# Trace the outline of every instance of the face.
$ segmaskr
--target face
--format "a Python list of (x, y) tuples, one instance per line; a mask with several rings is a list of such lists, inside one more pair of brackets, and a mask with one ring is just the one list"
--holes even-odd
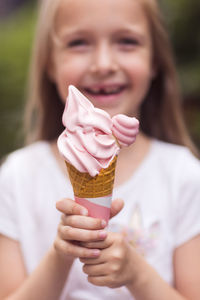
[(68, 85), (72, 84), (76, 86), (82, 93), (86, 95), (95, 106), (104, 109), (112, 116), (118, 113), (122, 113), (132, 116), (139, 116), (139, 108), (149, 88), (154, 72), (152, 64), (152, 45), (147, 20), (142, 8), (138, 1), (134, 0), (67, 0), (61, 0), (57, 14), (55, 27), (56, 39), (53, 43), (52, 59), (50, 66), (50, 73), (57, 86), (62, 101), (65, 102), (68, 90)]

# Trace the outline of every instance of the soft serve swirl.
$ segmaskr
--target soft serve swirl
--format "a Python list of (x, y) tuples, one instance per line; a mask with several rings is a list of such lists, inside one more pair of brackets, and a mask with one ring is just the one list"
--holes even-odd
[(135, 140), (139, 130), (139, 121), (135, 118), (127, 117), (126, 115), (118, 114), (112, 118), (113, 125), (112, 130), (113, 134), (117, 139), (121, 147), (128, 146), (132, 144)]
[[(94, 107), (92, 103), (77, 89), (71, 85), (69, 87), (69, 91), (62, 120), (65, 129), (58, 139), (57, 145), (60, 152), (66, 161), (73, 165), (75, 168), (81, 172), (86, 172), (93, 176), (97, 175), (102, 168), (107, 168), (114, 156), (119, 154), (120, 148), (119, 146), (128, 146), (134, 142), (138, 131), (139, 122), (134, 118), (130, 118), (124, 115), (116, 115), (115, 117), (111, 118), (109, 114), (103, 110)], [(114, 135), (117, 139), (118, 143), (114, 137)]]

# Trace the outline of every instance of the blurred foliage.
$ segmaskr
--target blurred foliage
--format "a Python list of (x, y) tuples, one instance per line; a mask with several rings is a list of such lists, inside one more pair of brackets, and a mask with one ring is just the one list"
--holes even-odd
[(35, 4), (28, 4), (18, 11), (8, 19), (0, 20), (0, 35), (1, 39), (0, 56), (0, 129), (1, 127), (0, 136), (1, 143), (0, 152), (0, 157), (22, 145), (23, 136), (22, 133), (22, 118), (25, 95), (25, 87), (27, 78), (30, 54), (34, 28), (35, 26), (36, 13)]
[(169, 30), (174, 51), (179, 74), (184, 100), (183, 106), (185, 114), (186, 121), (194, 141), (200, 150), (200, 0), (162, 0), (162, 3), (168, 24)]
[(168, 24), (170, 34), (176, 58), (176, 60), (179, 72), (184, 95), (192, 95), (196, 94), (200, 95), (200, 0), (163, 0), (162, 4)]
[(200, 97), (196, 98), (193, 98), (195, 99), (190, 98), (184, 102), (184, 104), (185, 118), (188, 124), (189, 129), (195, 143), (198, 147), (199, 151), (200, 149)]
[[(0, 20), (0, 35), (1, 39), (0, 56), (0, 137), (1, 141), (0, 153), (0, 157), (22, 145), (23, 137), (21, 129), (22, 127), (22, 117), (25, 98), (25, 88), (28, 71), (30, 54), (36, 17), (36, 5), (37, 1), (28, 2), (28, 4), (24, 6), (8, 19)], [(166, 17), (175, 54), (182, 87), (184, 92), (186, 117), (190, 130), (195, 141), (200, 148), (200, 81), (200, 0), (160, 0), (162, 6)]]

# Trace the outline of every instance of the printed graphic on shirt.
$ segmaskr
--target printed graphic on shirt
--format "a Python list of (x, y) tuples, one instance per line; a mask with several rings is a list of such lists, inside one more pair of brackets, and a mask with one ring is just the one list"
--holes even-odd
[(109, 228), (111, 231), (123, 233), (127, 238), (130, 243), (136, 248), (138, 252), (144, 256), (147, 256), (156, 247), (156, 243), (158, 240), (160, 232), (160, 222), (158, 221), (153, 222), (149, 227), (145, 228), (142, 216), (141, 210), (138, 204), (136, 204), (134, 208), (132, 216), (128, 226), (125, 226), (117, 224), (110, 224)]

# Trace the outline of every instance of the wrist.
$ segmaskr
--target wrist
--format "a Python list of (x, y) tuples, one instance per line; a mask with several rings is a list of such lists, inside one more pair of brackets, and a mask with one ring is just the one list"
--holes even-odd
[(151, 276), (149, 276), (151, 272), (149, 272), (150, 267), (145, 260), (141, 255), (137, 253), (135, 249), (132, 249), (133, 253), (134, 252), (132, 256), (130, 256), (134, 259), (131, 259), (130, 266), (131, 270), (133, 270), (134, 271), (130, 272), (132, 274), (131, 278), (126, 285), (126, 286), (130, 292), (134, 295), (138, 293), (136, 292), (144, 288), (149, 281), (150, 277)]
[(62, 253), (60, 253), (56, 250), (54, 246), (53, 247), (53, 244), (49, 250), (49, 255), (51, 258), (51, 259), (55, 260), (58, 265), (66, 267), (66, 265), (70, 267), (73, 263), (74, 259), (74, 257), (66, 255)]

